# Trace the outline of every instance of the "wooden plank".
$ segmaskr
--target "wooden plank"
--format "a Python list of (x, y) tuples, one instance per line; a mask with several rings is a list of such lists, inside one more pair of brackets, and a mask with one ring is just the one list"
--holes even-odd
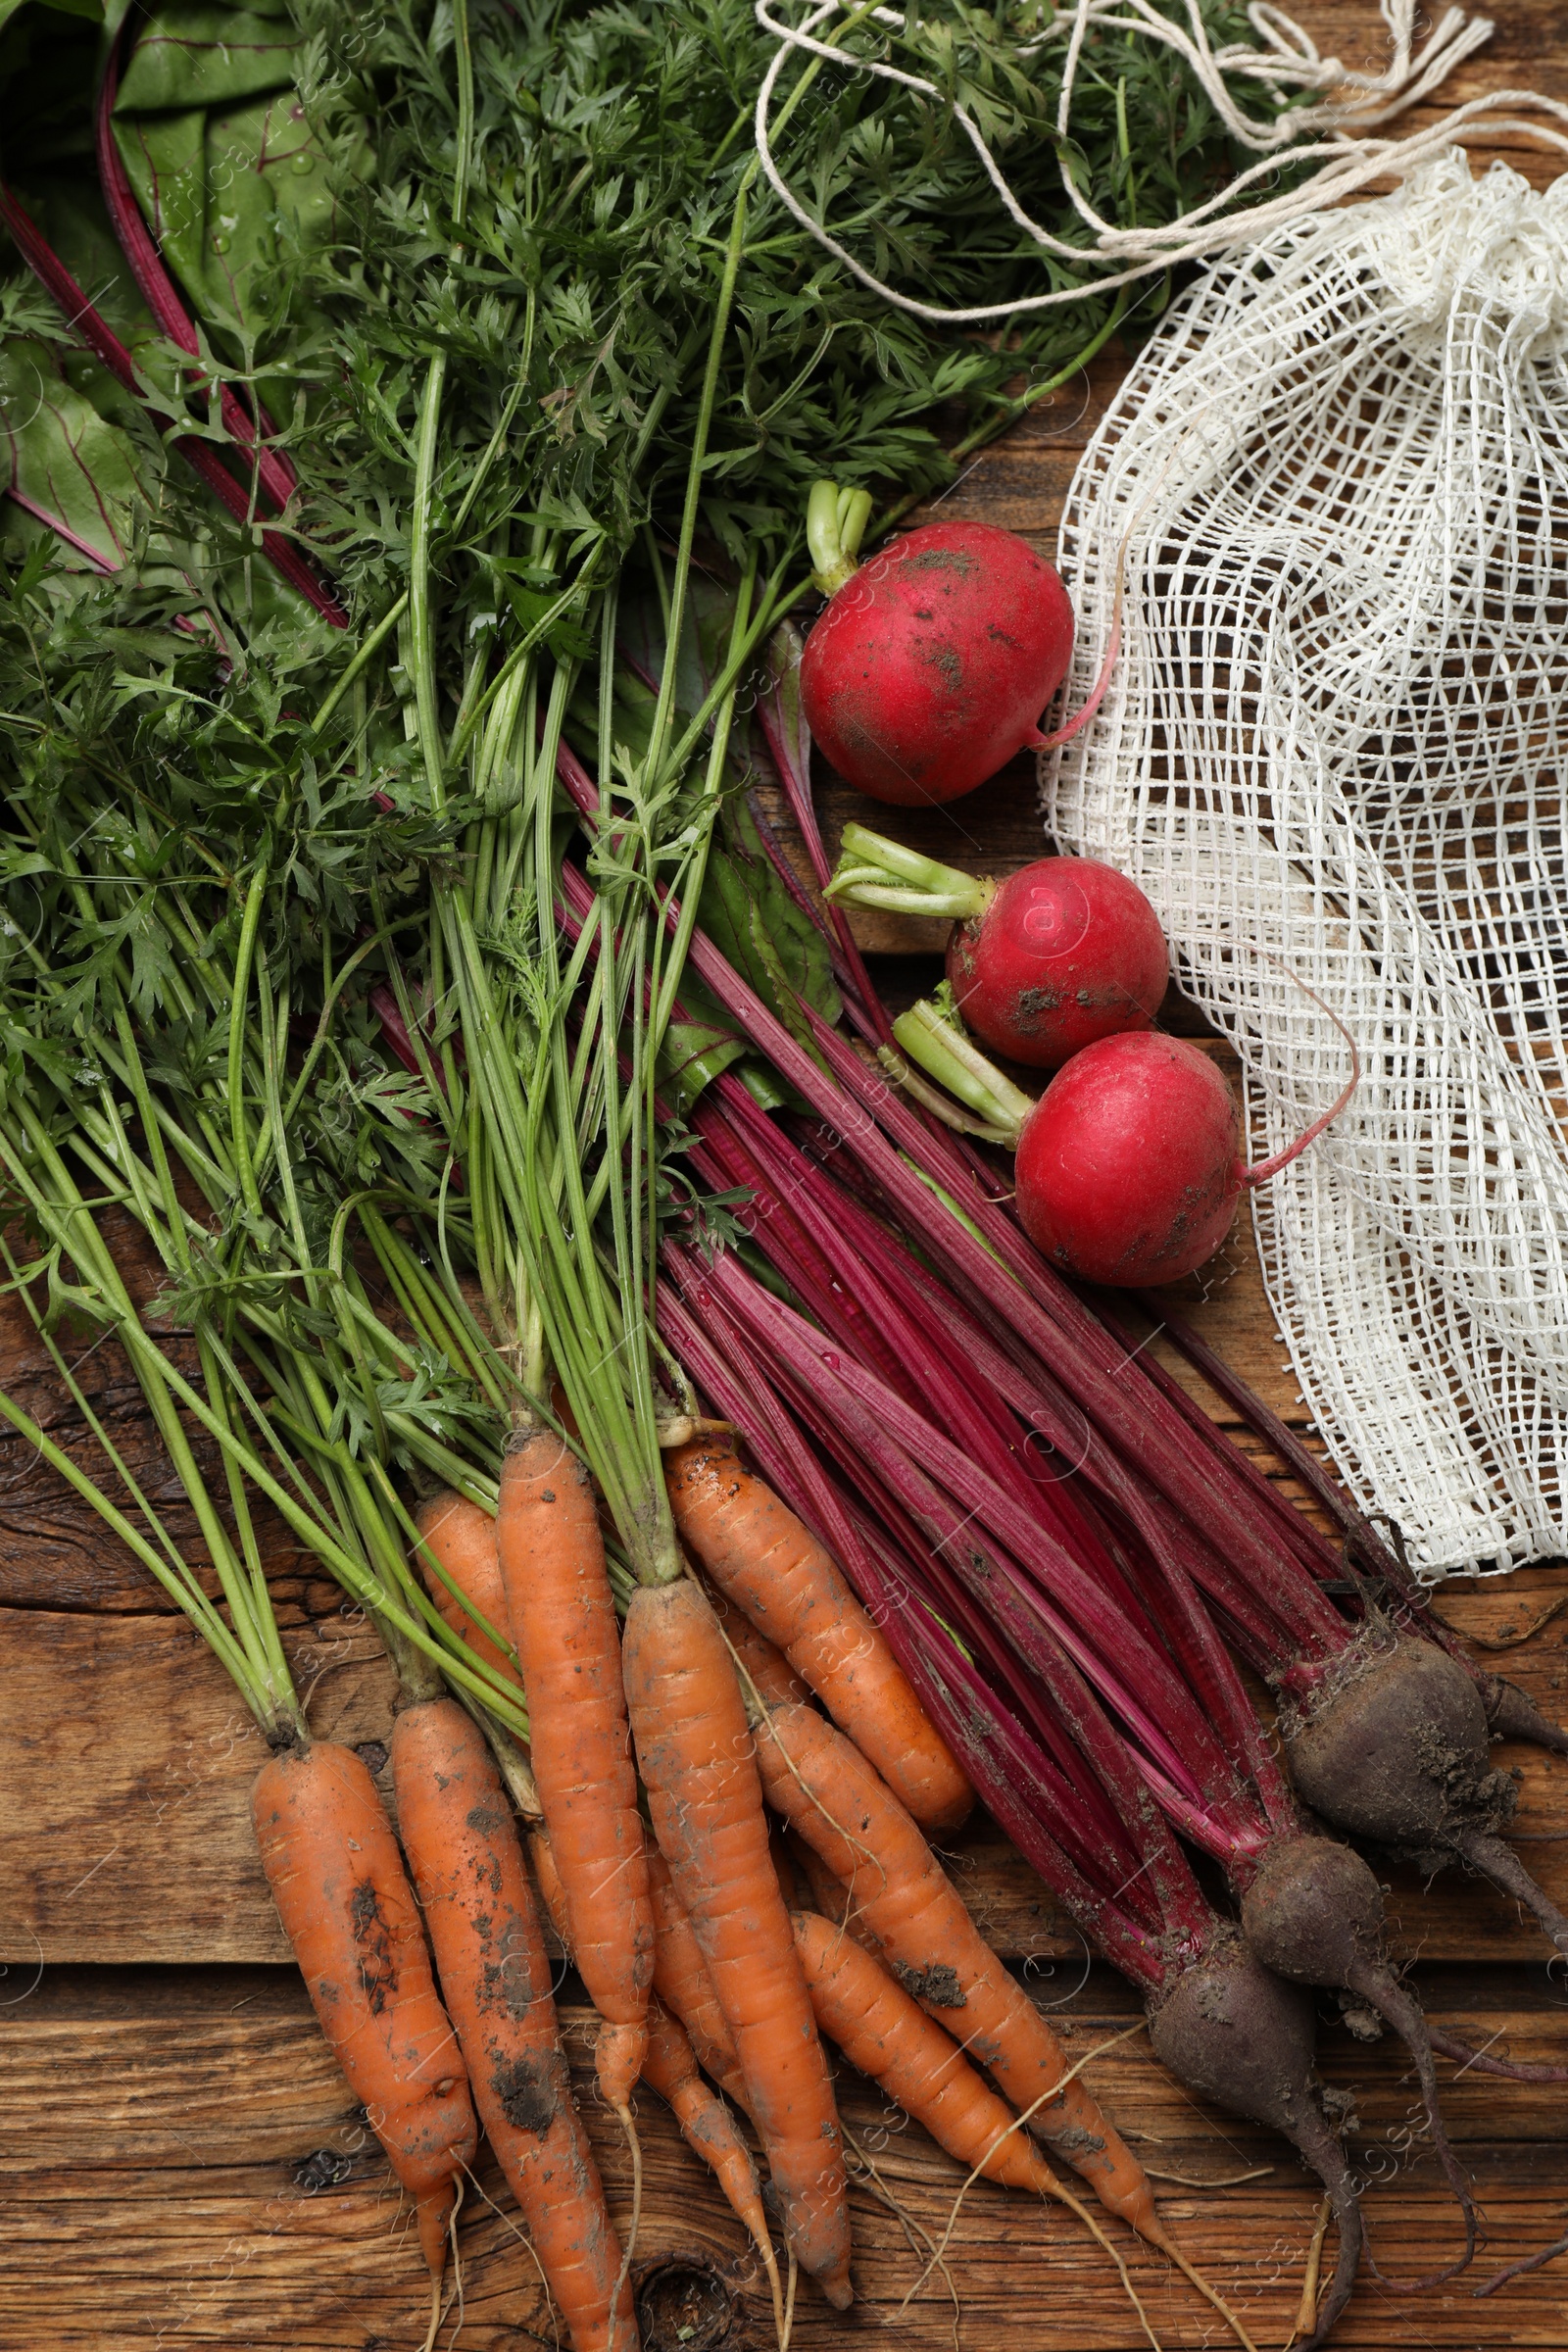
[[(0, 1783), (10, 1793), (0, 1830), (0, 1962), (270, 1961), (289, 1956), (254, 1850), (247, 1796), (265, 1752), (254, 1725), (220, 1668), (186, 1628), (166, 1618), (0, 1610)], [(1082, 1941), (1041, 1884), (989, 1820), (981, 1819), (951, 1842), (951, 1866), (984, 1930), (1001, 1951), (1056, 1971), (1081, 1956)], [(1535, 1925), (1491, 1889), (1450, 1872), (1426, 1888), (1408, 1872), (1390, 1872), (1396, 1947), (1402, 1957), (1537, 1961), (1546, 1948)], [(372, 1639), (337, 1613), (288, 1637), (290, 1654), (318, 1733), (365, 1745), (372, 1766), (381, 1764), (393, 1718), (394, 1677)], [(1559, 1572), (1542, 1569), (1455, 1595), (1448, 1612), (1470, 1634), (1525, 1624), (1567, 1589)], [(1511, 1650), (1492, 1655), (1549, 1713), (1561, 1708), (1568, 1668), (1568, 1612)], [(1522, 1777), (1518, 1827), (1533, 1838), (1553, 1838), (1560, 1822), (1563, 1762), (1536, 1749), (1500, 1746), (1495, 1754)], [(1529, 1865), (1557, 1902), (1568, 1907), (1568, 1845), (1545, 1841), (1521, 1848)]]
[[(276, 1960), (290, 1956), (254, 1850), (248, 1792), (267, 1752), (251, 1715), (199, 1637), (179, 1619), (13, 1609), (0, 1612), (0, 1781), (9, 1798), (0, 1826), (0, 1957), (12, 1961)], [(335, 1614), (286, 1642), (316, 1731), (355, 1744), (388, 1738), (395, 1680), (377, 1639)]]
[[(63, 1973), (14, 2015), (0, 2048), (0, 2188), (9, 2252), (0, 2347), (87, 2344), (106, 2352), (167, 2334), (220, 2346), (417, 2346), (425, 2322), (409, 2219), (288, 1971), (87, 1971)], [(1288, 2331), (1316, 2195), (1269, 2137), (1179, 2093), (1136, 2039), (1096, 2062), (1095, 2086), (1154, 2169), (1206, 2180), (1267, 2165), (1263, 2178), (1223, 2189), (1161, 2188), (1171, 2228), (1237, 2303), (1259, 2341), (1280, 2343)], [(1000, 2344), (1004, 2328), (1033, 2352), (1104, 2352), (1143, 2341), (1106, 2260), (1068, 2217), (981, 2185), (963, 2200), (948, 2254), (969, 2345)], [(638, 2110), (647, 2178), (638, 2263), (650, 2352), (675, 2352), (682, 2323), (727, 2352), (764, 2352), (772, 2329), (743, 2239), (659, 2104), (643, 2093)], [(1382, 2252), (1395, 2271), (1437, 2266), (1454, 2244), (1453, 2213), (1408, 2134), (1410, 2096), (1396, 2053), (1365, 2050), (1334, 2035), (1325, 2057), (1330, 2079), (1358, 2085), (1362, 2129), (1354, 2145)], [(954, 2302), (888, 2209), (863, 2185), (854, 2195), (860, 2308), (846, 2323), (805, 2291), (796, 2342), (810, 2352), (901, 2318), (901, 2342), (915, 2352), (953, 2344)], [(1493, 2265), (1550, 2241), (1560, 2154), (1497, 2144), (1523, 2109), (1472, 2079), (1449, 2092), (1449, 2120), (1488, 2207)], [(466, 2347), (498, 2347), (517, 2332), (554, 2341), (500, 2175), (485, 2161), (462, 2230)], [(841, 2068), (845, 2123), (913, 2225), (940, 2236), (962, 2178), (959, 2170)], [(1476, 2346), (1477, 2309), (1464, 2285), (1412, 2307), (1365, 2282), (1338, 2340), (1346, 2346)], [(565, 2016), (577, 2085), (617, 2218), (626, 2216), (630, 2180), (618, 2132), (591, 2095), (591, 2012)], [(1161, 2262), (1131, 2254), (1159, 2339), (1172, 2348), (1218, 2341), (1202, 2310)], [(1097, 2047), (1137, 2016), (1128, 1988), (1102, 1972), (1058, 2017), (1075, 2053)], [(1548, 2272), (1511, 2291), (1487, 2343), (1554, 2343), (1562, 2282)], [(1554, 2009), (1507, 2016), (1522, 2053), (1568, 2055), (1568, 2019)], [(1531, 2119), (1555, 2142), (1565, 2129), (1561, 2103), (1535, 2099)], [(335, 2184), (312, 2194), (300, 2181), (336, 2175)], [(1469, 2006), (1442, 2016), (1474, 2023)]]

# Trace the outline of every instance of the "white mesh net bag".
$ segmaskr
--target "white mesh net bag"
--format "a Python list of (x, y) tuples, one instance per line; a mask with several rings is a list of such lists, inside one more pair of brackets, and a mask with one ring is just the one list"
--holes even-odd
[(1414, 172), (1394, 196), (1289, 223), (1210, 270), (1166, 316), (1084, 458), (1068, 500), (1059, 560), (1081, 620), (1064, 709), (1088, 691), (1108, 633), (1118, 546), (1127, 544), (1125, 654), (1102, 714), (1046, 774), (1047, 822), (1062, 847), (1104, 858), (1136, 877), (1161, 914), (1186, 985), (1241, 1052), (1254, 1151), (1276, 1152), (1336, 1097), (1349, 1069), (1346, 1043), (1296, 973), (1356, 1037), (1365, 1075), (1348, 1112), (1253, 1201), (1266, 1278), (1304, 1396), (1337, 1463), (1365, 1505), (1393, 1513), (1425, 1576), (1568, 1551), (1564, 1460), (1568, 1427), (1568, 175), (1543, 195), (1499, 163), (1478, 179), (1456, 149)]

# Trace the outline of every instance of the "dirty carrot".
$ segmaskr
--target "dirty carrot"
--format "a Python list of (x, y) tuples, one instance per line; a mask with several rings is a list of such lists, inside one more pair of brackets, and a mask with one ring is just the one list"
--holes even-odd
[(702, 2068), (737, 2105), (747, 2109), (747, 2094), (731, 2032), (690, 1919), (676, 1891), (666, 1859), (656, 1847), (650, 1854), (650, 1886), (656, 1934), (654, 1986), (658, 1998), (684, 2026)]
[[(641, 2077), (671, 2108), (689, 2146), (712, 2170), (732, 2209), (758, 2244), (778, 2313), (782, 2308), (777, 2266), (752, 2156), (729, 2111), (703, 2081), (691, 2039), (678, 2017), (665, 2007), (655, 1991), (648, 2008), (648, 2039)], [(563, 1886), (556, 1867), (547, 1830), (537, 1830), (530, 1835), (530, 1850), (541, 1898), (566, 1952), (571, 1956)]]
[(622, 1666), (637, 1754), (657, 1837), (732, 2031), (753, 2117), (762, 2134), (791, 2250), (837, 2309), (851, 2305), (849, 2218), (842, 2142), (829, 2075), (769, 1852), (767, 1823), (749, 1726), (731, 1657), (708, 1599), (694, 1582), (639, 1588), (627, 1610)]
[(1104, 2204), (1153, 2244), (1168, 2244), (1147, 2177), (1081, 2081), (1069, 2082), (1058, 2098), (1036, 2105), (1069, 2070), (1057, 2036), (983, 1938), (911, 1817), (844, 1736), (808, 1707), (777, 1708), (758, 1735), (757, 1751), (767, 1798), (834, 1872), (901, 1984), (959, 2040), (1018, 2110), (1035, 2110), (1029, 2127), (1091, 2183)]
[(924, 1709), (882, 1635), (824, 1547), (761, 1479), (745, 1467), (732, 1440), (704, 1437), (674, 1451), (665, 1467), (677, 1532), (717, 1587), (774, 1642), (922, 1826), (942, 1832), (957, 1827), (973, 1804), (968, 1782)]
[(1013, 2112), (985, 2082), (951, 2037), (874, 1958), (820, 1914), (796, 1911), (791, 1918), (817, 2023), (851, 2062), (975, 2177), (1050, 2198), (1073, 2213), (1109, 2256), (1147, 2331), (1149, 2321), (1119, 2254), (1092, 2214), (1053, 2171)]
[(1057, 2196), (1061, 2184), (1007, 2104), (988, 2086), (954, 2039), (877, 1961), (829, 1920), (813, 1912), (795, 1911), (792, 1924), (817, 2024), (860, 2072), (876, 2082), (951, 2155), (998, 2184)]
[(530, 1721), (530, 1751), (539, 1797), (563, 1886), (577, 1966), (603, 2021), (595, 2061), (604, 2097), (624, 2122), (642, 2062), (653, 1963), (653, 1922), (648, 1893), (648, 1865), (621, 1682), (620, 1647), (597, 1510), (586, 1471), (563, 1442), (548, 1430), (516, 1432), (502, 1467), (497, 1542), (511, 1629), (520, 1663)]
[(508, 1639), (508, 1610), (499, 1558), (495, 1519), (471, 1499), (444, 1490), (421, 1503), (415, 1519), (420, 1542), (418, 1564), (430, 1595), (448, 1626), (486, 1663), (520, 1689), (521, 1681), (514, 1652), (501, 1643)]
[(642, 2079), (671, 2106), (686, 2141), (713, 2172), (733, 2211), (752, 2235), (768, 2277), (775, 2305), (782, 2312), (781, 2287), (764, 2207), (752, 2156), (728, 2107), (704, 2082), (691, 2041), (679, 2022), (656, 1997), (650, 2003), (648, 2046)]
[(880, 1957), (875, 1937), (870, 1934), (846, 1888), (815, 1850), (793, 1828), (786, 1831), (786, 1843), (797, 1873), (808, 1888), (810, 1908), (832, 1924), (836, 1932), (847, 1935), (867, 1951)]
[(415, 2200), (421, 2247), (434, 2280), (444, 2268), (446, 2230), (456, 2203), (458, 2175), (474, 2157), (477, 2134), (464, 2059), (435, 1986), (419, 1915), (391, 1826), (365, 1762), (353, 1749), (323, 1740), (278, 1752), (262, 1768), (252, 1793), (252, 1814), (263, 1865), (324, 2034), (401, 2183)]
[(565, 2323), (573, 2352), (634, 2352), (637, 2333), (630, 2287), (595, 2160), (575, 2105), (551, 1990), (551, 1970), (511, 1807), (480, 1729), (457, 1701), (438, 1697), (404, 1708), (394, 1723), (392, 1756), (401, 1834), (487, 2138), (506, 2174), (551, 2294)]
[(759, 1630), (741, 1608), (721, 1595), (710, 1594), (720, 1629), (741, 1672), (743, 1692), (748, 1679), (759, 1697), (768, 1706), (808, 1700), (808, 1688), (776, 1644)]

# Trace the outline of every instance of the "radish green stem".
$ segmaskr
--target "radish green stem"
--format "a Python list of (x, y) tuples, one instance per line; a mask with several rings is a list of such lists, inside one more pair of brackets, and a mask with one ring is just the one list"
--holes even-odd
[(1034, 1101), (983, 1055), (956, 1025), (943, 1017), (929, 1001), (920, 1001), (893, 1023), (893, 1035), (904, 1052), (998, 1132), (998, 1140), (1014, 1140), (1035, 1107)]
[(807, 544), (812, 565), (812, 585), (829, 598), (855, 574), (860, 543), (872, 510), (871, 494), (862, 489), (843, 489), (834, 482), (824, 480), (814, 483), (808, 497), (806, 523)]
[(843, 828), (840, 861), (823, 895), (834, 901), (939, 918), (965, 919), (982, 916), (996, 895), (997, 883), (989, 877), (975, 877), (909, 850), (889, 838), (852, 821)]

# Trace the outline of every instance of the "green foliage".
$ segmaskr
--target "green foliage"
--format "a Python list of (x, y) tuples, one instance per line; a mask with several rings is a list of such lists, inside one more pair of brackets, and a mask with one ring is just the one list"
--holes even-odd
[[(750, 110), (772, 50), (746, 0), (264, 0), (243, 11), (173, 0), (138, 22), (114, 134), (201, 338), (203, 379), (155, 330), (92, 190), (94, 44), (37, 4), (0, 17), (8, 173), (182, 426), (235, 456), (209, 391), (215, 370), (265, 396), (303, 479), (285, 524), (310, 542), (353, 615), (338, 634), (276, 581), (252, 531), (224, 520), (141, 408), (82, 356), (23, 276), (0, 288), (0, 389), (12, 485), (0, 594), (0, 743), (10, 806), (0, 844), (0, 1162), (47, 1223), (67, 1177), (141, 1221), (164, 1259), (169, 1308), (200, 1334), (207, 1387), (302, 1495), (300, 1535), (348, 1581), (395, 1574), (405, 1540), (391, 1476), (487, 1489), (507, 1414), (552, 1355), (633, 1563), (668, 1563), (643, 1304), (654, 1241), (676, 1200), (649, 1099), (657, 1077), (681, 1107), (725, 1065), (767, 1086), (666, 941), (654, 899), (671, 887), (786, 1021), (838, 1010), (823, 942), (773, 874), (750, 813), (745, 706), (763, 681), (766, 639), (807, 584), (800, 519), (813, 478), (917, 494), (951, 477), (943, 441), (1004, 416), (1008, 388), (1063, 369), (1112, 317), (1102, 293), (1000, 339), (940, 332), (887, 310), (792, 219), (756, 172)], [(877, 273), (939, 303), (1005, 303), (1063, 277), (1006, 219), (947, 108), (843, 71), (789, 69), (775, 149), (790, 180)], [(1234, 162), (1204, 104), (1156, 47), (1131, 39), (1091, 54), (1069, 162), (1079, 186), (1115, 218), (1168, 218), (1204, 194)], [(1064, 32), (1001, 1), (909, 24), (924, 70), (978, 119), (1036, 216), (1079, 241), (1054, 131)], [(565, 827), (552, 790), (562, 721), (604, 794), (605, 822), (584, 858), (601, 898), (574, 961), (548, 919)], [(1229, 0), (1195, 0), (1217, 38), (1245, 26)], [(397, 1329), (382, 1312), (354, 1237), (395, 1294)], [(48, 1278), (69, 1306), (59, 1228)]]

